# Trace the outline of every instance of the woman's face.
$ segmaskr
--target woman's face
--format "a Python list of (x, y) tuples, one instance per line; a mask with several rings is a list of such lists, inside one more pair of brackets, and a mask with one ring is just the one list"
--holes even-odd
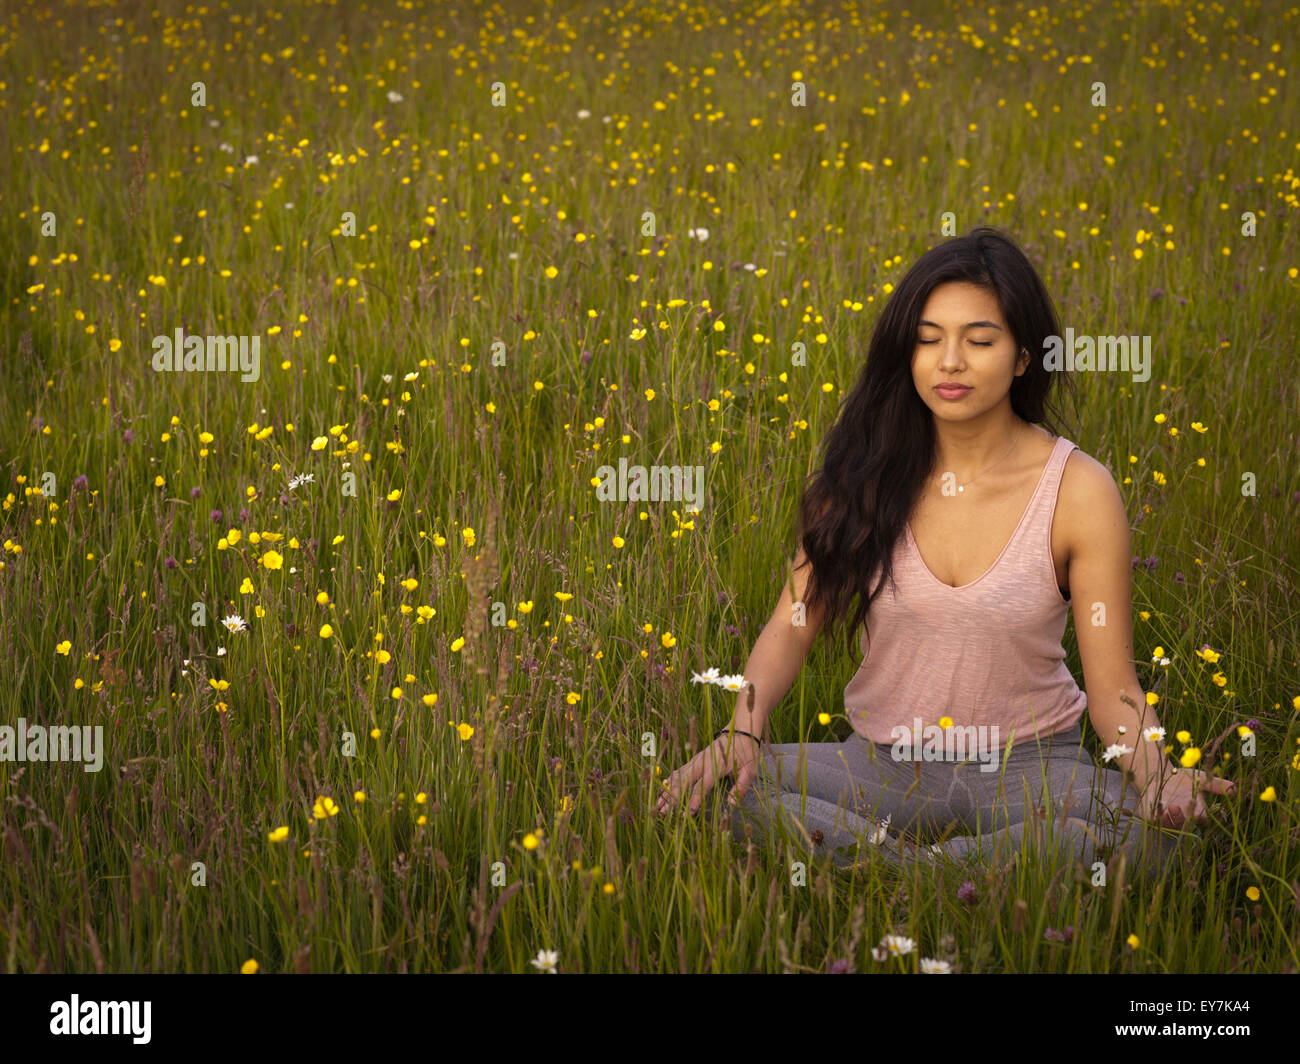
[[(912, 362), (912, 374), (916, 390), (937, 419), (956, 422), (971, 421), (1009, 401), (1009, 391), (1013, 380), (1028, 368), (1029, 354), (1017, 355), (1017, 347), (992, 292), (971, 284), (952, 282), (934, 288), (921, 313)], [(940, 387), (951, 382), (962, 387), (948, 389)]]

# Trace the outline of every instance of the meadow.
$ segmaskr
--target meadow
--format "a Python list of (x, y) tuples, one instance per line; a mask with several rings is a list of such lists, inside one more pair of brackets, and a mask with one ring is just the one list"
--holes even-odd
[[(102, 763), (0, 760), (0, 954), (5, 972), (918, 972), (925, 957), (957, 972), (1297, 972), (1300, 968), (1300, 660), (1297, 324), (1300, 95), (1295, 92), (1298, 9), (1277, 3), (902, 4), (160, 3), (13, 1), (0, 20), (0, 725), (102, 727)], [(894, 285), (921, 252), (984, 222), (1022, 243), (1076, 333), (1152, 336), (1151, 377), (1082, 371), (1067, 436), (1113, 471), (1132, 519), (1135, 656), (1178, 758), (1190, 749), (1239, 785), (1236, 797), (1211, 799), (1202, 841), (1173, 875), (1152, 885), (1028, 862), (976, 870), (833, 869), (784, 844), (744, 846), (686, 816), (652, 817), (659, 784), (729, 718), (734, 698), (689, 682), (707, 666), (738, 674), (777, 597), (794, 543), (797, 498)], [(843, 689), (857, 664), (840, 643), (821, 639), (769, 726), (772, 743), (844, 739)], [(594, 484), (620, 462), (702, 468), (704, 501), (601, 501)], [(258, 338), (258, 373), (156, 370), (156, 339), (183, 335)], [(910, 937), (916, 951), (877, 962), (871, 949), (887, 934)], [(1071, 622), (1068, 663), (1082, 684)]]

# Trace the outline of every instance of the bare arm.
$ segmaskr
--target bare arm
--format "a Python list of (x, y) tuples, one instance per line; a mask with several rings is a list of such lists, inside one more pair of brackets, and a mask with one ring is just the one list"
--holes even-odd
[(825, 611), (806, 609), (804, 599), (811, 568), (800, 548), (795, 555), (792, 574), (786, 581), (779, 599), (744, 667), (743, 677), (754, 684), (755, 694), (752, 713), (748, 705), (748, 689), (741, 689), (731, 727), (762, 737), (768, 717), (792, 686), (822, 625)]
[(1131, 604), (1130, 532), (1122, 498), (1109, 471), (1086, 455), (1076, 457), (1066, 511), (1073, 530), (1069, 571), (1076, 633), (1085, 680), (1090, 722), (1104, 744), (1126, 746), (1131, 752), (1116, 759), (1121, 771), (1132, 771), (1137, 790), (1142, 792), (1170, 768), (1162, 743), (1145, 741), (1143, 731), (1161, 725), (1157, 714), (1146, 700), (1133, 663)]
[[(771, 616), (760, 635), (746, 663), (743, 674), (748, 683), (740, 693), (731, 726), (733, 730), (745, 731), (760, 739), (770, 713), (790, 689), (822, 624), (825, 612), (806, 609), (805, 593), (811, 570), (801, 549), (796, 553), (792, 571)], [(721, 739), (706, 746), (668, 778), (654, 808), (656, 815), (664, 815), (682, 793), (689, 793), (688, 811), (697, 813), (716, 780), (734, 772), (736, 785), (728, 800), (734, 807), (754, 780), (760, 760), (756, 746), (748, 741), (731, 748), (731, 738)], [(752, 709), (749, 701), (749, 684), (753, 684), (754, 698)]]
[(1164, 741), (1148, 741), (1143, 733), (1162, 724), (1143, 691), (1134, 665), (1131, 608), (1131, 536), (1121, 495), (1109, 470), (1081, 452), (1074, 452), (1067, 463), (1057, 513), (1067, 521), (1070, 557), (1068, 578), (1074, 610), (1074, 618), (1092, 726), (1107, 748), (1116, 745), (1130, 751), (1114, 759), (1122, 772), (1131, 773), (1143, 819), (1176, 829), (1189, 821), (1205, 822), (1206, 814), (1202, 791), (1218, 795), (1233, 793), (1234, 784), (1196, 769), (1180, 769), (1166, 756)]

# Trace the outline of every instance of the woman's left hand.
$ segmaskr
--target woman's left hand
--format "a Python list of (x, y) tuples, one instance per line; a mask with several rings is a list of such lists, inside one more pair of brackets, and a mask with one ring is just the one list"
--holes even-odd
[(1140, 802), (1141, 817), (1163, 827), (1179, 829), (1190, 819), (1201, 825), (1206, 822), (1206, 811), (1203, 798), (1204, 793), (1230, 795), (1235, 792), (1235, 783), (1218, 777), (1208, 776), (1201, 770), (1180, 768), (1178, 772), (1167, 776), (1162, 790), (1154, 784), (1147, 789)]

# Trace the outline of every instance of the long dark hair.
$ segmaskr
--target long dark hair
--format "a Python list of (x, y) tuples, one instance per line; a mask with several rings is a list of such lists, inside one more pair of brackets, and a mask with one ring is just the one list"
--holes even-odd
[(822, 463), (806, 484), (799, 507), (800, 542), (812, 569), (805, 594), (807, 608), (824, 607), (827, 634), (842, 626), (849, 648), (875, 597), (892, 578), (892, 553), (934, 461), (934, 418), (915, 388), (912, 365), (921, 314), (933, 289), (948, 282), (965, 282), (989, 290), (996, 298), (1019, 352), (1024, 347), (1030, 354), (1028, 369), (1012, 381), (1009, 400), (1016, 415), (1061, 436), (1054, 419), (1062, 414), (1048, 397), (1059, 374), (1077, 406), (1076, 384), (1068, 375), (1051, 373), (1041, 364), (1045, 337), (1061, 335), (1059, 318), (1044, 284), (1019, 245), (998, 230), (982, 226), (930, 249), (912, 266), (889, 299), (872, 333), (866, 361), (855, 387), (844, 400), (836, 422), (824, 438)]

